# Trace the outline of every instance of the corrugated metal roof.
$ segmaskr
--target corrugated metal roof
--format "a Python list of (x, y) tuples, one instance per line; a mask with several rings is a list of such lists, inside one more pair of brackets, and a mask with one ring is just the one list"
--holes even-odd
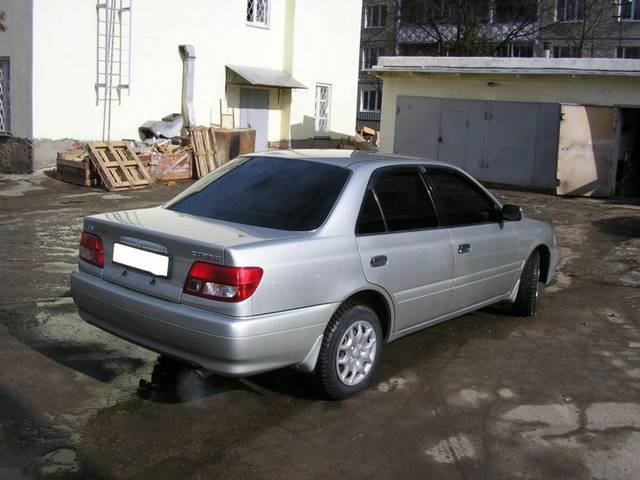
[(299, 89), (305, 89), (308, 88), (300, 82), (296, 80), (288, 73), (284, 71), (253, 67), (234, 65), (227, 65), (226, 67), (250, 85), (256, 86)]
[(379, 57), (378, 64), (369, 71), (381, 74), (395, 72), (442, 74), (496, 74), (519, 75), (547, 75), (640, 77), (640, 60), (603, 58), (506, 58), (484, 57)]

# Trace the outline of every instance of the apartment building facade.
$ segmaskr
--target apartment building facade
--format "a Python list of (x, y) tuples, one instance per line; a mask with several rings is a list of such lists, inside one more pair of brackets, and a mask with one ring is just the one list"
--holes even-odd
[(465, 0), (458, 2), (443, 0), (363, 0), (357, 124), (378, 128), (382, 93), (381, 81), (366, 71), (382, 56), (484, 56), (507, 57), (593, 57), (640, 58), (640, 0)]

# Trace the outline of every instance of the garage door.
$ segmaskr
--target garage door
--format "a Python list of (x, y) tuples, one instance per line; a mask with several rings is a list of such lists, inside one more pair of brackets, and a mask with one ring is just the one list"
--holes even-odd
[(436, 158), (438, 153), (439, 130), (441, 106), (442, 101), (438, 99), (419, 97), (398, 97), (395, 142), (395, 149), (401, 149), (404, 155), (421, 156), (428, 158)]
[(615, 108), (571, 105), (563, 105), (558, 154), (557, 176), (558, 180), (556, 193), (560, 195), (575, 195), (601, 197), (607, 197), (613, 194), (613, 163), (617, 134), (617, 117)]
[(555, 188), (559, 119), (559, 104), (463, 100), (402, 96), (398, 98), (394, 153), (432, 158), (461, 167), (481, 181), (513, 185)]

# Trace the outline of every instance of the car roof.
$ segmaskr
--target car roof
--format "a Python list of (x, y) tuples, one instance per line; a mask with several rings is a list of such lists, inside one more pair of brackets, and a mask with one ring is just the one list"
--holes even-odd
[(341, 149), (297, 149), (295, 150), (279, 150), (248, 154), (244, 156), (259, 157), (271, 157), (313, 161), (351, 169), (353, 170), (360, 166), (373, 166), (378, 167), (391, 166), (400, 164), (422, 164), (450, 166), (452, 165), (430, 159), (400, 155), (390, 155), (373, 152), (347, 150)]

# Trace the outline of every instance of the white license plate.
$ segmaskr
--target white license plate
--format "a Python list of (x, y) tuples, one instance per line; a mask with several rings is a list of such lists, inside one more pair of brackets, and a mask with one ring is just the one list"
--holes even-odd
[(165, 255), (155, 253), (118, 243), (114, 243), (112, 262), (118, 264), (147, 272), (160, 277), (168, 277), (169, 269), (169, 257)]

